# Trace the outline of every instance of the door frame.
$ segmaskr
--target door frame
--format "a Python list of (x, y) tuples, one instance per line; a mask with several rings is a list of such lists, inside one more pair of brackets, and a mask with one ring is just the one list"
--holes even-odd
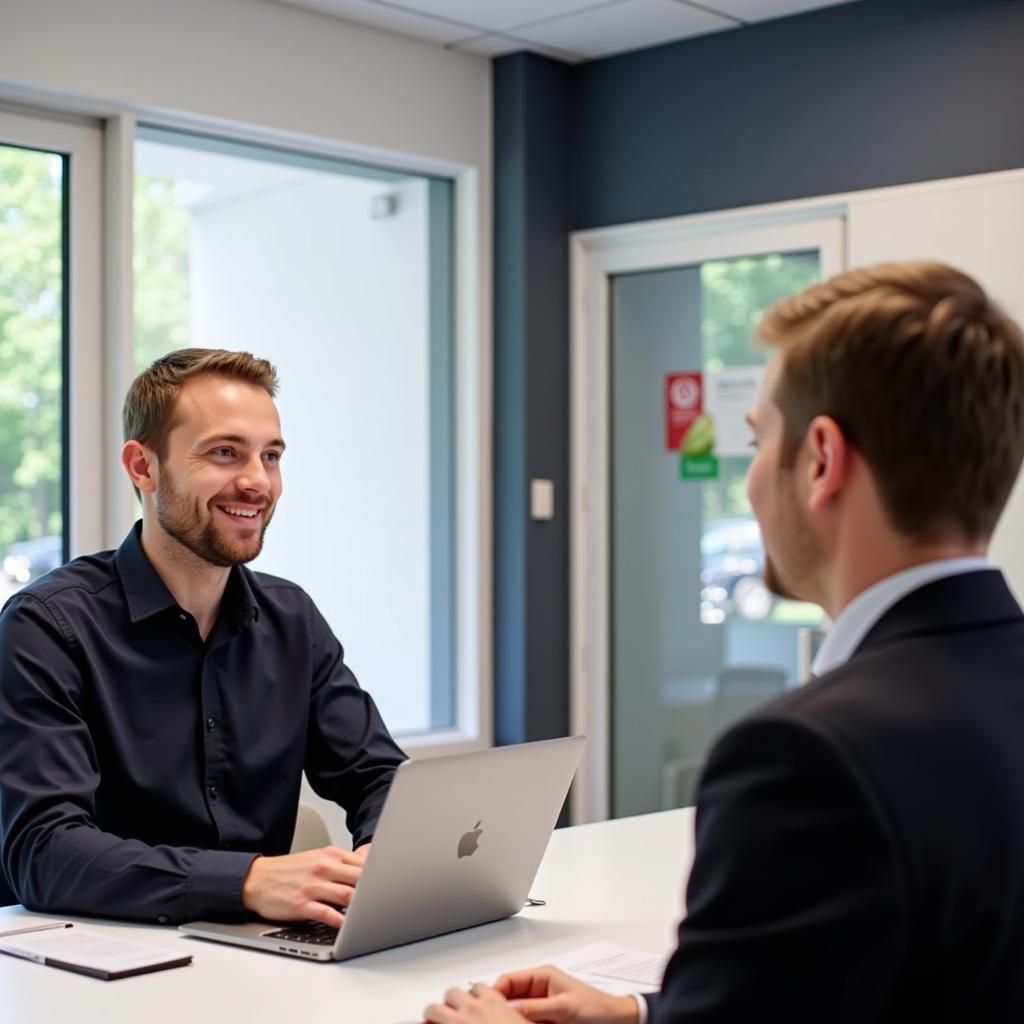
[(749, 208), (732, 212), (704, 214), (577, 232), (570, 235), (571, 423), (570, 674), (570, 731), (587, 736), (589, 741), (572, 790), (572, 822), (604, 821), (610, 815), (610, 637), (611, 633), (610, 550), (610, 300), (611, 278), (617, 274), (682, 267), (712, 260), (780, 252), (818, 250), (823, 279), (841, 271), (845, 262), (845, 202), (814, 200)]

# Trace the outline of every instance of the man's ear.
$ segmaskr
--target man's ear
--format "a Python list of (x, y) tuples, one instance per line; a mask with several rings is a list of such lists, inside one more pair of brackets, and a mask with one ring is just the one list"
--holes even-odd
[(815, 511), (819, 511), (843, 492), (848, 480), (851, 454), (850, 445), (836, 421), (830, 417), (822, 415), (814, 418), (808, 428), (805, 443), (807, 451), (806, 477), (808, 488), (808, 506)]
[(136, 440), (129, 440), (124, 444), (121, 455), (121, 461), (133, 485), (142, 493), (151, 493), (156, 490), (158, 466), (155, 454), (151, 449)]

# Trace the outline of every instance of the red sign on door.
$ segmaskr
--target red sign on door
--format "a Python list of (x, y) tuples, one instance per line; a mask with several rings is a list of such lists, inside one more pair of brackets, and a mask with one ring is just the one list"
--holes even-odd
[(703, 411), (703, 396), (702, 373), (698, 371), (667, 374), (665, 380), (666, 450), (675, 452), (679, 450), (682, 439), (691, 425)]

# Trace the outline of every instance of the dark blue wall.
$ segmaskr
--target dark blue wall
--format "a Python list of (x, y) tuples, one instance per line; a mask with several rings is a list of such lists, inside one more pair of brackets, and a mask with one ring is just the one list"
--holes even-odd
[[(570, 230), (1024, 166), (1024, 0), (863, 0), (573, 67), (523, 53), (500, 59), (494, 64), (495, 268), (495, 595), (497, 739), (506, 743), (561, 734), (568, 727), (569, 605), (567, 497), (569, 492), (568, 234)], [(548, 477), (555, 481), (557, 515), (551, 524), (528, 520), (529, 478)]]
[(1020, 0), (864, 0), (585, 64), (576, 69), (574, 227), (583, 228), (1024, 166), (1024, 2)]
[[(570, 67), (525, 53), (495, 63), (495, 274), (494, 373), (496, 741), (504, 744), (564, 735), (568, 728), (568, 518), (567, 514), (568, 446), (568, 268), (566, 252), (571, 206), (568, 134), (571, 128)], [(529, 482), (532, 477), (556, 481), (555, 518), (537, 523), (529, 518)]]

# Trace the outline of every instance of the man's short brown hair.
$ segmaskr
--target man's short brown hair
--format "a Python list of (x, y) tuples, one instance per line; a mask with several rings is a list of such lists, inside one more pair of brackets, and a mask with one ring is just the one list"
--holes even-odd
[(933, 262), (884, 263), (846, 272), (776, 304), (765, 313), (759, 329), (762, 340), (778, 349), (782, 363), (773, 398), (785, 421), (781, 465), (792, 467), (813, 417), (822, 414), (832, 417), (868, 464), (892, 526), (903, 535), (924, 543), (953, 536), (974, 542), (991, 536), (1015, 481), (1024, 453), (1024, 335), (971, 277), (951, 267)]
[(276, 370), (267, 360), (259, 359), (248, 353), (216, 349), (188, 348), (172, 352), (156, 360), (134, 380), (126, 396), (123, 408), (124, 441), (136, 440), (154, 450), (161, 460), (166, 453), (167, 439), (174, 426), (174, 413), (176, 401), (182, 387), (189, 379), (202, 375), (217, 375), (263, 387), (271, 397), (276, 397), (278, 386)]

